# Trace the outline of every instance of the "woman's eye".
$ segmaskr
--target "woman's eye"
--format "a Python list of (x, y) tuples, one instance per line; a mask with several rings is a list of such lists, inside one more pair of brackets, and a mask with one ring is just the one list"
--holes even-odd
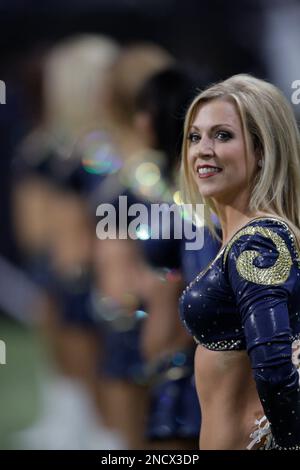
[(221, 141), (228, 141), (232, 136), (229, 132), (225, 131), (218, 131), (216, 134), (216, 138)]
[(199, 134), (193, 132), (188, 135), (188, 140), (192, 143), (196, 143), (200, 141), (200, 137)]

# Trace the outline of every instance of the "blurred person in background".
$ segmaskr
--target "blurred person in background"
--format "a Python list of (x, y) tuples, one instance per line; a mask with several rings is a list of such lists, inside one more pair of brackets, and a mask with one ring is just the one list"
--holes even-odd
[(99, 182), (100, 177), (86, 172), (82, 163), (82, 156), (77, 150), (79, 141), (89, 133), (104, 126), (101, 111), (105, 72), (118, 55), (119, 49), (114, 42), (101, 36), (93, 35), (70, 38), (53, 47), (44, 60), (43, 71), (43, 88), (42, 119), (23, 141), (14, 160), (15, 176), (13, 198), (13, 214), (16, 238), (23, 255), (24, 261), (34, 280), (45, 289), (44, 304), (36, 307), (46, 319), (44, 327), (52, 351), (57, 360), (57, 365), (64, 375), (79, 380), (87, 386), (95, 401), (99, 398), (95, 390), (98, 379), (96, 375), (99, 345), (89, 303), (89, 296), (92, 273), (92, 253), (94, 229), (86, 198), (91, 186)]
[[(92, 273), (92, 241), (94, 236), (93, 227), (86, 198), (90, 185), (96, 184), (99, 178), (85, 172), (82, 162), (84, 157), (78, 150), (81, 139), (104, 126), (103, 107), (102, 102), (105, 95), (106, 72), (119, 54), (119, 48), (110, 38), (94, 35), (87, 35), (68, 39), (53, 48), (45, 61), (44, 74), (44, 92), (45, 126), (50, 145), (57, 154), (49, 157), (49, 165), (56, 173), (54, 177), (62, 188), (56, 194), (53, 204), (54, 208), (51, 247), (52, 263), (60, 281), (70, 282), (71, 294), (73, 288), (74, 300), (69, 299), (70, 305), (63, 309), (63, 328), (59, 328), (62, 335), (58, 343), (62, 361), (70, 372), (76, 376), (88, 376), (94, 381), (95, 352), (96, 345), (93, 329), (93, 321), (90, 317), (87, 296)], [(80, 308), (76, 303), (77, 288), (82, 294)]]
[[(144, 302), (141, 284), (146, 271), (146, 266), (136, 242), (127, 238), (127, 225), (120, 237), (95, 240), (93, 251), (95, 282), (92, 298), (95, 314), (99, 321), (100, 338), (104, 349), (103, 360), (99, 367), (99, 394), (105, 406), (105, 415), (106, 423), (121, 434), (129, 448), (144, 448), (146, 444), (144, 435), (147, 400), (147, 388), (145, 384), (144, 363), (140, 342), (142, 325), (144, 318)], [(135, 185), (134, 173), (145, 160), (145, 145), (143, 139), (134, 126), (134, 116), (136, 96), (146, 79), (156, 71), (166, 67), (172, 60), (168, 53), (158, 46), (149, 44), (135, 44), (124, 49), (107, 74), (107, 84), (104, 102), (106, 109), (106, 121), (109, 132), (102, 138), (107, 141), (106, 154), (95, 153), (90, 165), (98, 167), (97, 171), (107, 173), (102, 182), (91, 192), (90, 199), (95, 208), (102, 203), (109, 203), (113, 205), (117, 214), (116, 226), (109, 228), (123, 230), (117, 225), (120, 213), (119, 196), (128, 196), (128, 207), (133, 200), (131, 196), (132, 185)]]

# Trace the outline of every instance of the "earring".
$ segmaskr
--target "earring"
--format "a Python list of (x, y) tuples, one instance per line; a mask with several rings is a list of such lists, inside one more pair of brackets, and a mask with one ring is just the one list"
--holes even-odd
[(261, 168), (262, 168), (262, 159), (259, 159), (258, 162), (258, 167)]

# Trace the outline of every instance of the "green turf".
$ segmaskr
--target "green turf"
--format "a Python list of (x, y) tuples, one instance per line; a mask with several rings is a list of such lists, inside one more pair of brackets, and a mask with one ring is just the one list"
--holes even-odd
[(39, 412), (40, 400), (38, 383), (40, 375), (45, 363), (45, 353), (38, 336), (34, 330), (23, 326), (18, 323), (7, 318), (0, 314), (0, 340), (4, 341), (6, 346), (6, 365), (0, 364), (0, 449), (7, 449), (14, 448), (16, 445), (12, 437), (13, 433), (21, 430), (31, 425), (37, 417)]

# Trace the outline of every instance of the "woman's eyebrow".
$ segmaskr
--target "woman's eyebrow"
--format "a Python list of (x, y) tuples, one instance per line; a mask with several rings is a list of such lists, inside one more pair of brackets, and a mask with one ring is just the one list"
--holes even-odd
[[(226, 122), (222, 123), (219, 123), (214, 125), (209, 129), (211, 130), (215, 130), (217, 128), (225, 126), (225, 127), (229, 127), (233, 129), (233, 126), (228, 123), (224, 123)], [(190, 129), (195, 129), (199, 131), (202, 130), (199, 127), (193, 124), (193, 125), (190, 126)]]

